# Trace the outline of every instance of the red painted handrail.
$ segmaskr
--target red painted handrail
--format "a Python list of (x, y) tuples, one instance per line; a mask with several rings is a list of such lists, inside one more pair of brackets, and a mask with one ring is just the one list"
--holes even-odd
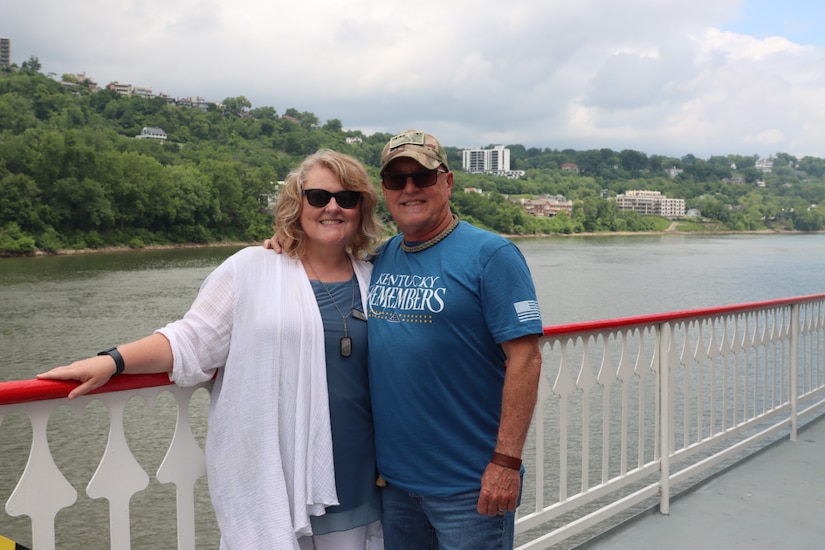
[(801, 303), (825, 299), (825, 294), (814, 294), (811, 295), (716, 307), (637, 316), (596, 321), (590, 321), (544, 327), (544, 336), (560, 336), (568, 333), (587, 332), (626, 327), (636, 325), (647, 325), (670, 321), (717, 315), (734, 314), (756, 309), (775, 307), (783, 307), (797, 303)]
[[(560, 336), (565, 334), (598, 331), (638, 325), (646, 325), (669, 321), (716, 315), (733, 314), (751, 310), (772, 307), (781, 307), (798, 303), (825, 299), (825, 294), (810, 295), (733, 305), (612, 319), (568, 324), (544, 327), (544, 336)], [(65, 381), (35, 380), (0, 382), (0, 405), (4, 405), (64, 398), (78, 383)], [(160, 386), (173, 384), (166, 373), (142, 375), (122, 375), (114, 377), (105, 385), (90, 393), (95, 394)]]
[[(77, 386), (78, 382), (33, 379), (4, 382), (0, 382), (0, 405), (4, 405), (47, 400), (65, 398), (71, 390)], [(97, 394), (161, 386), (172, 384), (167, 373), (158, 373), (157, 374), (121, 375), (114, 377), (106, 384), (88, 394)]]

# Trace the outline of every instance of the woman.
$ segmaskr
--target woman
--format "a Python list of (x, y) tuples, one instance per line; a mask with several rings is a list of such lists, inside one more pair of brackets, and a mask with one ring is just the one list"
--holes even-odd
[(81, 381), (68, 397), (75, 398), (106, 383), (113, 374), (167, 372), (175, 383), (186, 386), (210, 380), (217, 372), (210, 405), (206, 452), (210, 493), (221, 532), (221, 549), (354, 549), (381, 547), (379, 523), (380, 498), (377, 486), (371, 413), (366, 374), (366, 302), (371, 266), (365, 259), (372, 253), (382, 230), (374, 212), (379, 197), (364, 168), (354, 158), (324, 149), (309, 157), (287, 178), (276, 208), (276, 233), (287, 254), (273, 254), (262, 247), (247, 247), (227, 259), (206, 279), (186, 316), (149, 336), (43, 374), (38, 378)]

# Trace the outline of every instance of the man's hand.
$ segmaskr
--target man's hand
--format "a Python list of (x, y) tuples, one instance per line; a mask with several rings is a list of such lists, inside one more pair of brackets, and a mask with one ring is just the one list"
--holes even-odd
[(482, 477), (482, 484), (477, 509), (480, 515), (494, 516), (509, 512), (515, 511), (520, 489), (520, 471), (489, 463)]
[[(502, 396), (502, 408), (501, 417), (495, 450), (499, 453), (511, 457), (520, 457), (532, 417), (537, 397), (537, 392), (541, 371), (542, 356), (538, 343), (538, 335), (527, 335), (501, 343), (506, 356), (505, 365), (505, 378)], [(478, 508), (479, 514), (492, 516), (515, 510), (521, 484), (520, 471), (489, 462), (482, 476)]]

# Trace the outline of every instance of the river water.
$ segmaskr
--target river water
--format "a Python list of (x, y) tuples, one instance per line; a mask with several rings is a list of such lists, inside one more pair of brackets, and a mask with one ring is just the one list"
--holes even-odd
[[(552, 325), (726, 305), (825, 292), (825, 235), (671, 235), (537, 238), (516, 239), (533, 273), (545, 325)], [(34, 374), (142, 336), (184, 314), (203, 279), (226, 257), (236, 251), (236, 247), (185, 249), (0, 260), (0, 348), (4, 360), (0, 366), (0, 381), (32, 378)], [(82, 483), (71, 480), (79, 494), (80, 511), (58, 516), (59, 548), (88, 548), (108, 539), (107, 529), (95, 529), (95, 525), (106, 525), (105, 504), (87, 499), (84, 486), (105, 445), (105, 436), (80, 431), (57, 438), (55, 458), (62, 470), (69, 469)], [(170, 489), (154, 486), (150, 497), (136, 496), (132, 508), (156, 507), (159, 512), (144, 525), (133, 517), (133, 548), (174, 548), (174, 515), (157, 503), (174, 497)], [(199, 548), (218, 548), (205, 486), (199, 488)], [(19, 437), (18, 430), (28, 430), (26, 419), (12, 416), (0, 423), (0, 448), (27, 447), (30, 435)], [(0, 502), (5, 503), (25, 462), (25, 456), (0, 460)], [(27, 518), (9, 518), (0, 508), (0, 535), (21, 537), (25, 544), (30, 523)], [(160, 459), (148, 451), (138, 458), (148, 471), (156, 470)], [(143, 404), (131, 405), (127, 413), (136, 418), (152, 418)], [(143, 426), (146, 431), (131, 435), (138, 446), (152, 437), (154, 426)], [(105, 411), (90, 405), (83, 415), (106, 415)], [(62, 427), (62, 421), (53, 417), (52, 423)]]

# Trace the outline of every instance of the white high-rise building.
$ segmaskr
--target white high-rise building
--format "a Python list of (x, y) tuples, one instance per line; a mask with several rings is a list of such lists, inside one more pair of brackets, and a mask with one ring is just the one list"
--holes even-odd
[(462, 167), (464, 171), (473, 173), (482, 172), (485, 170), (486, 160), (487, 156), (485, 150), (477, 149), (470, 150), (464, 150), (462, 153)]
[(510, 151), (502, 145), (497, 145), (490, 149), (469, 149), (462, 151), (462, 168), (468, 172), (510, 172)]
[(10, 39), (6, 38), (0, 38), (0, 67), (7, 67), (11, 65), (11, 43)]

